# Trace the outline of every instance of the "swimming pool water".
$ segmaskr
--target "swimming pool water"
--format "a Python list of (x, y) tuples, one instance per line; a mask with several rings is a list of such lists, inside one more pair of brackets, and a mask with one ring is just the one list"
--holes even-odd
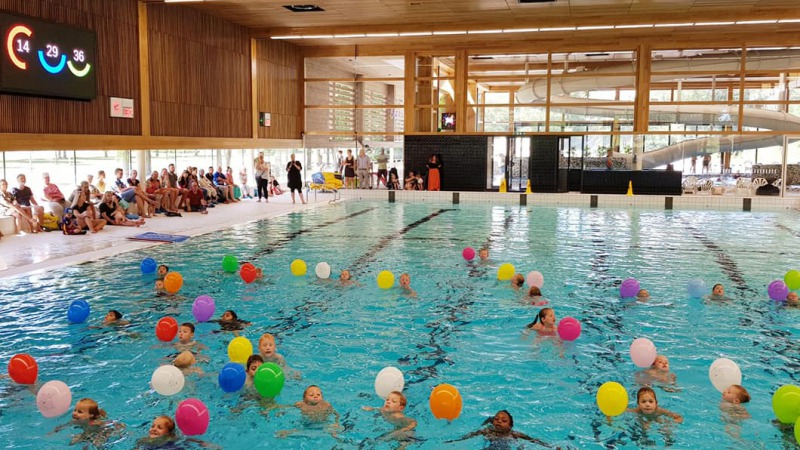
[[(480, 427), (482, 420), (505, 408), (515, 416), (514, 429), (562, 447), (611, 448), (781, 448), (793, 442), (772, 425), (771, 395), (778, 386), (798, 382), (797, 311), (770, 302), (765, 286), (799, 264), (795, 247), (800, 233), (795, 214), (632, 210), (349, 202), (339, 205), (280, 217), (194, 238), (184, 244), (164, 245), (72, 267), (4, 280), (0, 302), (0, 359), (5, 364), (15, 353), (30, 353), (38, 360), (40, 381), (62, 380), (72, 388), (73, 400), (90, 396), (127, 428), (107, 448), (133, 448), (157, 415), (173, 415), (178, 402), (189, 397), (199, 397), (211, 409), (211, 426), (202, 439), (226, 448), (396, 448), (398, 443), (375, 440), (392, 427), (361, 406), (381, 406), (372, 384), (380, 368), (399, 367), (406, 377), (407, 415), (419, 420), (413, 449), (484, 448), (482, 438), (444, 444)], [(288, 379), (277, 403), (294, 404), (308, 385), (317, 384), (342, 417), (343, 430), (336, 440), (319, 427), (309, 427), (302, 433), (279, 440), (277, 431), (304, 427), (297, 410), (288, 407), (265, 418), (256, 404), (242, 402), (242, 393), (224, 394), (217, 385), (216, 374), (227, 361), (228, 334), (216, 334), (217, 324), (198, 324), (196, 336), (210, 360), (199, 365), (209, 376), (192, 378), (181, 393), (167, 398), (149, 390), (151, 373), (175, 351), (155, 338), (154, 323), (165, 315), (192, 322), (191, 301), (204, 293), (216, 298), (217, 317), (228, 308), (254, 323), (242, 334), (254, 343), (264, 331), (277, 335), (278, 349), (303, 379)], [(678, 393), (657, 389), (659, 405), (684, 415), (684, 424), (640, 429), (632, 418), (624, 416), (607, 424), (595, 405), (596, 390), (605, 380), (623, 383), (634, 406), (637, 370), (628, 357), (629, 344), (636, 337), (647, 337), (668, 357), (678, 378)], [(46, 420), (36, 411), (35, 394), (0, 378), (0, 435), (6, 448), (66, 448), (73, 430), (47, 435), (70, 416)], [(535, 342), (520, 333), (540, 308), (523, 304), (507, 282), (496, 282), (496, 266), (512, 262), (520, 273), (538, 270), (546, 277), (543, 291), (559, 317), (574, 316), (584, 324), (582, 336), (573, 343)], [(719, 410), (720, 395), (708, 380), (708, 366), (719, 356), (737, 361), (753, 399), (747, 406), (752, 418), (727, 429)], [(184, 287), (176, 298), (155, 297), (152, 276), (140, 274), (139, 263), (147, 255), (183, 274)], [(432, 418), (427, 401), (432, 388), (441, 382), (457, 386), (465, 403), (460, 417), (451, 423)], [(221, 258), (228, 253), (264, 268), (265, 282), (245, 285), (237, 275), (222, 273)], [(687, 297), (685, 283), (699, 276), (709, 285), (722, 282), (731, 301), (715, 304)], [(374, 282), (378, 272), (410, 273), (418, 298), (406, 298), (396, 289), (381, 291)], [(349, 269), (362, 286), (342, 288), (314, 277), (314, 264), (328, 261), (336, 279), (340, 270)], [(618, 297), (618, 284), (631, 275), (650, 291), (651, 300), (643, 304)], [(94, 309), (87, 324), (67, 324), (66, 306), (78, 297), (88, 300)], [(133, 324), (125, 329), (92, 329), (109, 309), (120, 309)], [(460, 257), (463, 246), (490, 247), (490, 264), (467, 263)], [(292, 277), (288, 267), (295, 257), (309, 263), (306, 277)]]

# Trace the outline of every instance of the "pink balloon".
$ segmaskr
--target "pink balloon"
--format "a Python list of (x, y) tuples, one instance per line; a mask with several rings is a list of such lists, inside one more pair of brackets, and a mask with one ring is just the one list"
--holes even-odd
[(648, 338), (636, 338), (630, 346), (630, 353), (631, 359), (636, 366), (643, 368), (650, 367), (657, 357), (657, 351), (655, 345)]
[(71, 403), (71, 391), (67, 385), (63, 382), (54, 380), (46, 383), (40, 388), (37, 394), (36, 399), (37, 406), (42, 415), (47, 418), (51, 418), (59, 416), (69, 411)]
[(176, 421), (178, 426), (183, 433), (188, 436), (201, 435), (207, 431), (210, 421), (209, 410), (203, 402), (195, 398), (190, 398), (181, 402), (178, 406), (175, 415)]
[(574, 341), (580, 336), (581, 332), (581, 326), (580, 322), (576, 319), (571, 317), (565, 317), (558, 323), (557, 330), (559, 335), (562, 340), (569, 341)]
[(544, 281), (543, 276), (540, 272), (536, 271), (532, 271), (527, 274), (526, 280), (529, 286), (530, 287), (535, 286), (541, 289), (543, 285)]
[(475, 258), (475, 254), (476, 254), (474, 249), (470, 247), (465, 247), (462, 252), (462, 256), (465, 260), (470, 261)]

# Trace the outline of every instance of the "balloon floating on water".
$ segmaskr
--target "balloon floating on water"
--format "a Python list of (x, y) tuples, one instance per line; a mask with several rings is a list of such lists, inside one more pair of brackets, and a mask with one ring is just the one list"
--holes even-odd
[(203, 402), (195, 398), (190, 398), (181, 402), (178, 406), (175, 415), (177, 425), (184, 435), (191, 436), (202, 435), (207, 431), (210, 421), (210, 415), (207, 407)]
[(636, 297), (640, 289), (640, 283), (634, 278), (626, 278), (620, 286), (620, 296), (623, 298), (627, 298)]
[(38, 374), (38, 366), (34, 358), (28, 354), (17, 354), (11, 358), (8, 364), (8, 373), (12, 380), (20, 384), (35, 384)]
[(156, 329), (156, 335), (159, 340), (166, 342), (172, 341), (177, 334), (179, 328), (177, 322), (174, 318), (170, 317), (164, 317), (157, 322)]
[(75, 323), (83, 323), (88, 317), (90, 313), (90, 306), (88, 302), (84, 300), (74, 300), (70, 305), (67, 312), (67, 317), (70, 322)]
[(331, 274), (331, 269), (330, 265), (326, 262), (321, 262), (316, 265), (315, 269), (315, 273), (318, 278), (323, 279), (328, 279)]
[(389, 366), (382, 369), (377, 375), (375, 379), (375, 392), (380, 397), (386, 399), (392, 391), (396, 391), (401, 392), (404, 387), (404, 377), (402, 372), (396, 367)]
[(443, 383), (434, 388), (429, 398), (429, 404), (431, 411), (435, 418), (440, 419), (454, 420), (460, 415), (463, 403), (461, 396), (457, 388), (449, 384)]
[(181, 370), (173, 365), (169, 364), (158, 367), (153, 373), (151, 377), (151, 385), (155, 391), (162, 395), (169, 396), (176, 394), (182, 390), (185, 384), (185, 378)]
[(36, 397), (37, 408), (44, 417), (51, 418), (59, 416), (65, 413), (70, 409), (72, 397), (70, 388), (62, 381), (55, 380), (45, 383), (39, 390)]
[(201, 295), (196, 298), (192, 307), (192, 312), (196, 321), (201, 323), (209, 320), (213, 315), (215, 311), (215, 302), (213, 298), (207, 295)]
[(292, 261), (290, 267), (291, 273), (295, 276), (304, 276), (307, 272), (307, 265), (302, 259), (296, 259)]
[(392, 272), (387, 270), (382, 270), (378, 275), (376, 280), (377, 284), (380, 289), (387, 289), (391, 288), (394, 284), (395, 278)]
[(652, 366), (657, 356), (657, 351), (653, 342), (646, 338), (637, 338), (632, 343), (630, 347), (630, 354), (632, 362), (638, 367), (644, 368)]
[(157, 268), (157, 263), (155, 259), (148, 257), (142, 260), (140, 264), (140, 269), (143, 274), (150, 274), (155, 272)]
[(470, 247), (465, 247), (462, 252), (462, 256), (465, 260), (470, 261), (475, 257), (476, 253), (474, 249)]
[(238, 268), (238, 261), (236, 257), (232, 255), (225, 255), (222, 260), (222, 267), (224, 272), (229, 273), (235, 273)]
[(621, 415), (627, 408), (629, 399), (627, 392), (623, 386), (619, 383), (610, 381), (602, 384), (598, 390), (596, 396), (596, 400), (598, 407), (603, 414), (610, 417)]

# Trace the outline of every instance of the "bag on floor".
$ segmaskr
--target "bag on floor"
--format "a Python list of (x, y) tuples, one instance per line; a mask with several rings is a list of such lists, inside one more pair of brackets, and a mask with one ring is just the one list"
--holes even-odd
[(50, 231), (55, 231), (60, 229), (60, 226), (58, 217), (50, 213), (44, 213), (43, 220), (41, 225), (45, 230)]

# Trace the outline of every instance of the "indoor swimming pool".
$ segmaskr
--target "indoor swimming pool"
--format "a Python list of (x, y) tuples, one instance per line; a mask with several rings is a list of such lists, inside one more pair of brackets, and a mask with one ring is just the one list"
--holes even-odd
[[(162, 245), (84, 264), (4, 279), (0, 301), (0, 359), (5, 365), (14, 354), (29, 353), (39, 362), (39, 381), (62, 380), (70, 386), (73, 400), (90, 397), (126, 428), (110, 437), (105, 448), (133, 449), (159, 414), (174, 415), (178, 402), (193, 396), (209, 407), (211, 424), (201, 440), (226, 448), (346, 449), (399, 448), (400, 442), (378, 438), (394, 428), (375, 413), (361, 407), (383, 405), (374, 388), (375, 375), (386, 366), (398, 367), (405, 375), (406, 415), (419, 421), (409, 449), (479, 449), (488, 445), (482, 437), (446, 444), (480, 427), (483, 420), (506, 408), (514, 417), (514, 429), (562, 448), (638, 448), (665, 447), (693, 449), (793, 448), (794, 436), (774, 427), (771, 394), (781, 385), (798, 383), (800, 310), (768, 300), (767, 284), (799, 266), (797, 244), (800, 231), (796, 212), (715, 212), (359, 202), (349, 202), (241, 225), (171, 245)], [(176, 354), (174, 348), (157, 340), (153, 329), (160, 318), (171, 315), (179, 322), (194, 322), (191, 303), (200, 294), (215, 298), (217, 319), (228, 308), (252, 324), (241, 333), (256, 346), (265, 331), (276, 335), (278, 350), (301, 379), (289, 377), (276, 403), (289, 406), (302, 399), (304, 388), (315, 383), (340, 415), (341, 428), (334, 437), (323, 427), (305, 423), (296, 407), (267, 412), (240, 392), (224, 393), (217, 384), (217, 373), (228, 360), (226, 348), (233, 336), (214, 323), (197, 323), (196, 340), (208, 347), (198, 365), (206, 375), (189, 375), (183, 391), (168, 398), (149, 389), (152, 372)], [(644, 428), (629, 413), (607, 422), (594, 401), (598, 386), (609, 380), (624, 385), (634, 407), (639, 369), (630, 361), (629, 346), (638, 337), (648, 337), (670, 361), (676, 385), (656, 387), (659, 405), (684, 416), (683, 424), (663, 423)], [(45, 419), (36, 409), (35, 394), (5, 378), (0, 379), (0, 435), (6, 448), (66, 448), (77, 428), (50, 433), (70, 418)], [(582, 323), (582, 335), (574, 343), (522, 335), (540, 308), (524, 302), (524, 293), (497, 279), (497, 267), (511, 262), (521, 274), (539, 270), (544, 276), (543, 294), (559, 319), (570, 315)], [(737, 362), (753, 400), (745, 406), (752, 417), (735, 424), (722, 418), (719, 393), (709, 381), (708, 366), (722, 356)], [(434, 419), (427, 402), (432, 389), (442, 382), (457, 387), (464, 401), (460, 417), (451, 422)], [(153, 275), (143, 275), (138, 265), (147, 256), (182, 274), (185, 284), (176, 296), (155, 296)], [(264, 268), (264, 280), (249, 284), (221, 268), (225, 254)], [(711, 301), (687, 296), (687, 282), (697, 278), (725, 285), (727, 301)], [(381, 270), (410, 274), (414, 298), (397, 288), (380, 290), (374, 281)], [(70, 301), (87, 299), (93, 310), (86, 324), (69, 324), (65, 314)], [(619, 298), (619, 284), (632, 276), (651, 293), (648, 301)], [(98, 327), (108, 309), (120, 310), (132, 324), (126, 327)], [(464, 247), (489, 248), (488, 262), (463, 260)], [(333, 268), (330, 281), (316, 278), (313, 267), (323, 261)], [(297, 258), (308, 264), (306, 276), (293, 276), (289, 265)], [(348, 269), (359, 285), (340, 286), (338, 279), (341, 270)], [(288, 437), (277, 437), (283, 430), (299, 430)]]

